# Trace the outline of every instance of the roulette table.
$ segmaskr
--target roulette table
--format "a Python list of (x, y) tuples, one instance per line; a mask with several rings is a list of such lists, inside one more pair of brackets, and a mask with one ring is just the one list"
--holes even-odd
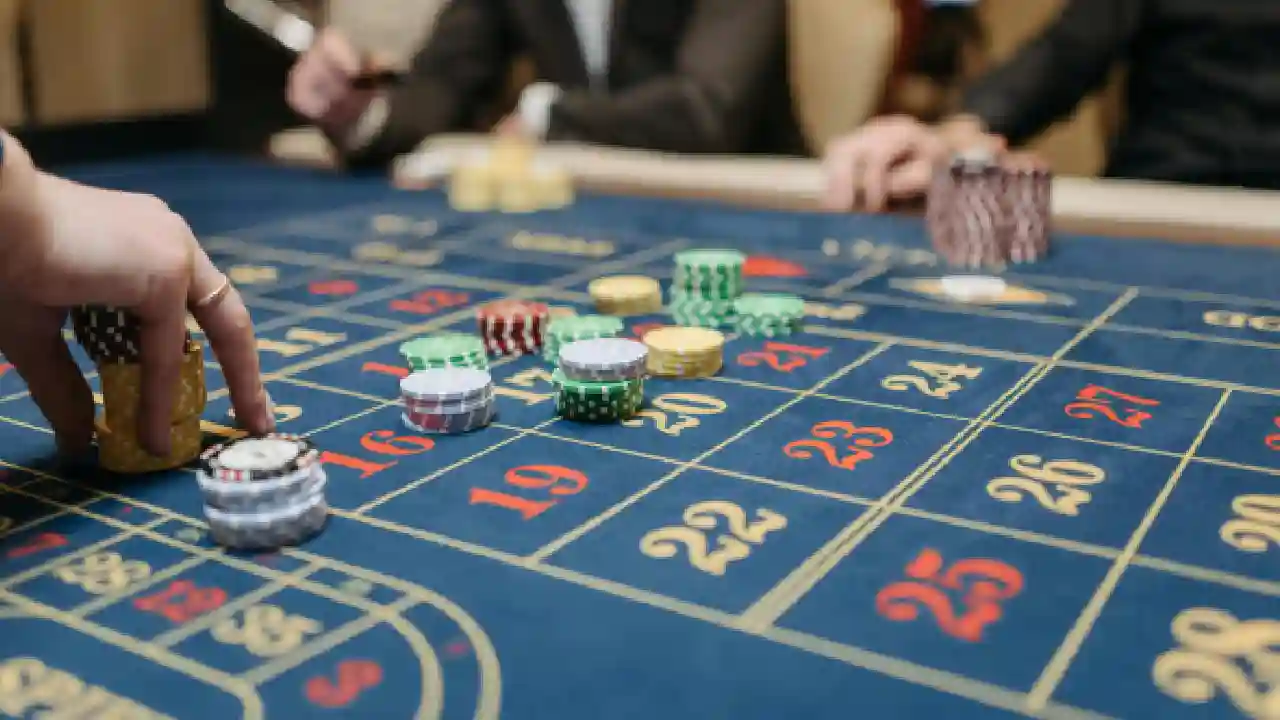
[[(984, 280), (981, 292), (956, 293), (917, 216), (839, 216), (678, 189), (668, 194), (579, 191), (572, 207), (524, 214), (454, 212), (441, 191), (396, 189), (383, 178), (355, 177), (198, 154), (73, 168), (72, 178), (161, 196), (188, 220), (249, 302), (280, 430), (308, 435), (322, 452), (331, 509), (325, 532), (301, 546), (254, 554), (225, 551), (209, 539), (192, 470), (128, 477), (56, 462), (51, 433), (18, 377), (0, 360), (0, 711), (10, 716), (229, 718), (1000, 718), (1260, 718), (1277, 716), (1280, 553), (1280, 259), (1254, 197), (1183, 195), (1184, 189), (1136, 189), (1155, 210), (1142, 217), (1114, 186), (1064, 183), (1051, 255)], [(400, 343), (435, 331), (475, 331), (477, 305), (504, 297), (537, 300), (567, 312), (592, 313), (588, 284), (600, 275), (641, 274), (669, 283), (674, 252), (703, 246), (744, 251), (748, 289), (795, 293), (807, 301), (803, 331), (779, 338), (727, 336), (723, 369), (711, 379), (648, 379), (642, 412), (621, 424), (579, 424), (556, 417), (549, 365), (537, 355), (492, 359), (498, 415), (489, 427), (458, 436), (414, 436), (399, 421)], [(214, 356), (207, 356), (204, 432), (210, 443), (238, 436)], [(662, 313), (626, 318), (627, 336), (670, 322)], [(1108, 200), (1127, 221), (1088, 210)]]

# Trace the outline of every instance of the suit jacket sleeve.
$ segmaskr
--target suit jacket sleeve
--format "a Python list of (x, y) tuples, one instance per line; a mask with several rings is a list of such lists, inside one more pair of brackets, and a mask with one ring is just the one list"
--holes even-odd
[(399, 155), (409, 152), (430, 135), (467, 128), (481, 105), (497, 93), (506, 78), (514, 53), (508, 18), (500, 0), (449, 0), (438, 16), (427, 43), (414, 57), (404, 82), (390, 91), (387, 118), (374, 138), (347, 159), (354, 166), (383, 166)]
[(981, 79), (966, 92), (962, 105), (964, 111), (983, 119), (993, 133), (1004, 136), (1013, 145), (1021, 144), (1072, 112), (1082, 99), (1102, 85), (1114, 64), (1126, 54), (1141, 25), (1146, 0), (1069, 0), (1058, 18), (1010, 59)]
[(676, 152), (736, 152), (745, 144), (752, 124), (747, 120), (759, 111), (769, 83), (778, 82), (780, 68), (785, 70), (786, 0), (699, 0), (677, 49), (673, 72), (618, 93), (600, 94), (583, 91), (566, 91), (550, 110), (547, 139), (584, 142)]

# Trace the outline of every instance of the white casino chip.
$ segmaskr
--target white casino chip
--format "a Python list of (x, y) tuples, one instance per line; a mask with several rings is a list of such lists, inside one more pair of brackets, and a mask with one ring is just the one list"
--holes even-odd
[(287, 466), (296, 461), (303, 446), (295, 440), (268, 437), (266, 438), (245, 438), (233, 444), (228, 445), (217, 457), (217, 462), (220, 467), (233, 471), (266, 471)]
[(1007, 289), (1007, 284), (1003, 279), (992, 276), (961, 275), (957, 276), (948, 276), (941, 278), (940, 285), (944, 294), (953, 299), (960, 301), (969, 301), (998, 298), (1004, 294)]

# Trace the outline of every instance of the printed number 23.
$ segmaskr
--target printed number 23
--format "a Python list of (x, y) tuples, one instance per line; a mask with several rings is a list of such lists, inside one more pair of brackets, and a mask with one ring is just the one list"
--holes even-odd
[[(859, 427), (844, 421), (826, 421), (815, 424), (811, 429), (811, 435), (818, 439), (806, 439), (793, 441), (784, 446), (783, 451), (788, 457), (800, 459), (811, 459), (815, 450), (824, 457), (831, 466), (853, 471), (859, 462), (872, 458), (874, 453), (861, 448), (882, 447), (892, 442), (893, 436), (891, 432), (885, 429), (876, 427)], [(846, 446), (850, 454), (842, 458), (832, 444), (821, 439), (833, 439), (839, 436), (852, 440), (852, 445)]]

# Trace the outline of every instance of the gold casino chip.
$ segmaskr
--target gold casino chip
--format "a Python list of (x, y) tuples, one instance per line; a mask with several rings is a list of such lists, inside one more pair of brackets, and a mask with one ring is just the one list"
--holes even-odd
[[(136, 363), (102, 363), (99, 368), (106, 425), (113, 427), (130, 427), (137, 421), (142, 390), (141, 365)], [(207, 400), (205, 381), (203, 348), (198, 342), (191, 342), (188, 346), (181, 365), (178, 390), (174, 399), (172, 422), (179, 423), (202, 414)]]
[(643, 341), (650, 351), (646, 363), (648, 373), (657, 376), (691, 378), (712, 376), (723, 367), (724, 335), (718, 331), (706, 328), (669, 326), (655, 329), (644, 334)]
[(164, 457), (153, 456), (139, 445), (136, 430), (136, 423), (120, 426), (121, 430), (113, 431), (101, 415), (94, 421), (97, 435), (99, 465), (109, 471), (120, 474), (138, 474), (162, 471), (180, 467), (197, 459), (202, 451), (203, 434), (201, 428), (201, 417), (196, 414), (171, 427), (171, 445), (169, 454)]
[(592, 281), (587, 288), (594, 302), (596, 310), (601, 314), (623, 316), (656, 313), (662, 311), (662, 296), (660, 284), (655, 278), (637, 275), (619, 275), (602, 277)]

